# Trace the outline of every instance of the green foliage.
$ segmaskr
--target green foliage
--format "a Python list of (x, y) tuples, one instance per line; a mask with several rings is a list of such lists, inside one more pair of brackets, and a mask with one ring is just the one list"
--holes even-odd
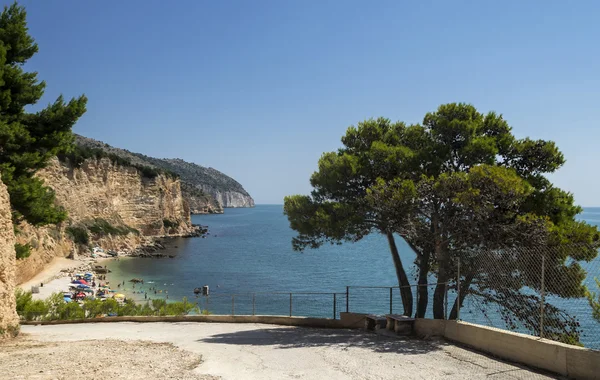
[(97, 159), (108, 158), (113, 164), (126, 167), (132, 167), (139, 171), (142, 176), (151, 179), (153, 179), (162, 174), (172, 178), (178, 178), (178, 175), (173, 172), (167, 170), (134, 163), (128, 158), (108, 151), (104, 149), (84, 146), (79, 145), (75, 145), (70, 151), (58, 154), (59, 161), (68, 162), (75, 167), (80, 168), (86, 159)]
[[(101, 317), (109, 315), (128, 316), (157, 316), (184, 315), (201, 312), (197, 305), (189, 302), (186, 297), (180, 302), (168, 302), (162, 299), (155, 299), (150, 303), (137, 304), (132, 300), (128, 300), (121, 304), (114, 299), (85, 299), (80, 306), (77, 302), (65, 302), (61, 293), (55, 293), (45, 300), (32, 300), (32, 294), (18, 289), (15, 293), (17, 300), (17, 313), (23, 320), (70, 320)], [(202, 314), (209, 314), (208, 311), (202, 311)]]
[[(600, 321), (600, 294), (596, 296), (596, 293), (587, 290), (586, 295), (587, 297), (590, 305), (592, 309), (593, 316), (599, 323)], [(599, 279), (595, 279), (598, 288), (600, 289), (600, 281)]]
[[(466, 290), (489, 274), (475, 264), (483, 252), (495, 252), (510, 271), (492, 274), (512, 279), (510, 287), (490, 289), (490, 301), (503, 305), (508, 294), (523, 287), (539, 290), (540, 271), (525, 270), (531, 259), (510, 253), (512, 248), (547, 247), (546, 264), (546, 292), (563, 297), (581, 297), (586, 293), (583, 286), (564, 286), (564, 284), (581, 284), (586, 274), (576, 260), (592, 260), (600, 243), (598, 229), (574, 218), (582, 209), (575, 205), (573, 195), (555, 187), (545, 176), (561, 167), (566, 160), (553, 142), (516, 138), (502, 116), (492, 112), (483, 115), (469, 104), (451, 103), (425, 115), (422, 124), (408, 125), (383, 118), (367, 120), (349, 128), (342, 138), (343, 147), (336, 152), (324, 153), (318, 163), (318, 169), (310, 178), (313, 189), (310, 196), (297, 195), (284, 198), (284, 211), (297, 235), (292, 242), (294, 249), (314, 248), (326, 243), (356, 242), (374, 231), (387, 236), (400, 286), (410, 285), (394, 243), (394, 234), (401, 236), (415, 252), (419, 283), (426, 284), (430, 275), (435, 274), (438, 282), (433, 297), (433, 316), (443, 318), (446, 283), (456, 278), (456, 261), (460, 259), (465, 280), (461, 287)], [(430, 297), (427, 286), (419, 287), (417, 316), (425, 315)], [(412, 315), (412, 293), (401, 293), (405, 314)], [(464, 291), (450, 315), (454, 317), (468, 291)], [(518, 312), (518, 306), (510, 305), (511, 310)], [(563, 324), (568, 336), (570, 326)]]
[(102, 218), (95, 218), (92, 224), (88, 226), (89, 231), (94, 234), (101, 236), (113, 235), (116, 236), (123, 236), (132, 233), (139, 235), (139, 231), (135, 229), (125, 225), (121, 226), (114, 226), (106, 220)]
[(29, 244), (25, 244), (15, 243), (14, 247), (15, 247), (16, 258), (19, 259), (23, 259), (29, 257), (31, 253), (31, 247)]
[(89, 235), (87, 229), (84, 227), (70, 226), (66, 228), (67, 235), (68, 234), (76, 244), (87, 245), (89, 242)]
[(45, 82), (37, 80), (37, 72), (24, 72), (24, 65), (38, 50), (38, 46), (28, 32), (25, 9), (15, 3), (10, 6), (5, 6), (0, 18), (0, 110), (0, 169), (2, 180), (7, 186), (13, 213), (13, 222), (25, 220), (34, 225), (54, 224), (65, 220), (66, 216), (64, 209), (54, 204), (55, 196), (52, 190), (44, 186), (43, 181), (33, 176), (36, 171), (46, 166), (49, 159), (59, 153), (69, 151), (73, 142), (72, 127), (85, 110), (87, 100), (84, 96), (65, 102), (62, 96), (43, 110), (33, 113), (26, 112), (27, 107), (37, 103), (44, 93)]
[(176, 221), (175, 221), (168, 219), (163, 219), (163, 224), (165, 229), (177, 228), (179, 225), (180, 224)]

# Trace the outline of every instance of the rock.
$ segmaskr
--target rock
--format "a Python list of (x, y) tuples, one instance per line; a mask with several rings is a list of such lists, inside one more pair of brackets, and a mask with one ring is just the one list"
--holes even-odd
[(16, 284), (15, 279), (16, 261), (14, 245), (15, 239), (11, 216), (11, 212), (8, 193), (4, 184), (0, 180), (0, 339), (14, 336), (18, 333), (19, 327), (19, 319), (16, 310), (16, 301), (14, 292)]
[[(24, 244), (34, 240), (41, 243), (32, 250), (30, 257), (17, 263), (17, 283), (25, 282), (41, 271), (55, 257), (66, 257), (76, 250), (65, 229), (70, 224), (82, 224), (101, 218), (118, 227), (128, 226), (140, 232), (117, 236), (107, 235), (93, 241), (106, 250), (122, 251), (126, 249), (132, 250), (144, 244), (147, 236), (178, 236), (196, 232), (191, 224), (190, 210), (182, 195), (180, 180), (160, 173), (154, 178), (144, 177), (135, 167), (117, 165), (107, 158), (86, 160), (79, 168), (73, 168), (67, 163), (62, 163), (53, 158), (48, 167), (35, 174), (56, 192), (57, 203), (67, 210), (70, 220), (61, 227), (42, 227), (38, 228), (25, 224), (21, 224), (17, 242)], [(79, 256), (90, 256), (90, 252), (79, 250)], [(171, 228), (165, 229), (165, 219)]]

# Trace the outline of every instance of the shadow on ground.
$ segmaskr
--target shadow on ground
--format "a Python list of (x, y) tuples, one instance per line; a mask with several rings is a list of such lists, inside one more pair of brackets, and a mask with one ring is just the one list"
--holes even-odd
[(283, 328), (259, 329), (220, 334), (216, 334), (209, 337), (197, 340), (198, 342), (218, 344), (264, 346), (274, 346), (281, 349), (311, 347), (337, 346), (343, 348), (364, 348), (381, 353), (422, 354), (441, 349), (446, 343), (442, 341), (426, 341), (412, 338), (390, 337), (361, 331), (328, 329), (302, 328)]

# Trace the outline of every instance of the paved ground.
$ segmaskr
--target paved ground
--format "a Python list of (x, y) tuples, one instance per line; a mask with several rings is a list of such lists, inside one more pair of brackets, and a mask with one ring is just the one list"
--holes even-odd
[[(58, 347), (80, 344), (59, 342), (85, 341), (87, 347), (112, 345), (107, 340), (171, 343), (179, 349), (172, 352), (175, 357), (186, 358), (173, 360), (168, 354), (156, 355), (140, 352), (136, 356), (144, 360), (128, 360), (129, 364), (114, 371), (110, 358), (126, 354), (107, 348), (103, 364), (114, 375), (107, 377), (95, 372), (85, 374), (81, 372), (66, 373), (64, 378), (108, 379), (129, 378), (137, 373), (136, 378), (152, 378), (135, 367), (160, 366), (163, 378), (206, 378), (210, 375), (228, 379), (379, 379), (549, 379), (553, 378), (524, 368), (498, 361), (475, 352), (440, 341), (427, 341), (393, 338), (352, 330), (315, 329), (255, 324), (184, 323), (128, 323), (127, 322), (46, 326), (23, 326), (22, 330), (29, 344), (52, 344)], [(16, 354), (8, 352), (0, 357), (0, 379), (7, 374), (7, 366), (16, 367)], [(184, 371), (195, 359), (199, 364), (189, 373)], [(53, 355), (55, 361), (69, 361), (69, 356)], [(168, 364), (185, 360), (184, 367)], [(129, 350), (137, 350), (137, 344), (130, 342)], [(35, 379), (62, 378), (40, 376)], [(190, 353), (196, 355), (196, 359), (187, 357)], [(19, 357), (27, 358), (25, 350)], [(76, 366), (86, 366), (86, 362), (81, 362)]]

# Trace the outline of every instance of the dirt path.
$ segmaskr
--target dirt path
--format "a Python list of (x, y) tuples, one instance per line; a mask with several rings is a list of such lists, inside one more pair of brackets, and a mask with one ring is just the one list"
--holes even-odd
[[(443, 342), (392, 338), (351, 330), (318, 329), (256, 324), (184, 323), (132, 323), (123, 322), (46, 326), (23, 326), (22, 331), (27, 334), (30, 344), (52, 344), (64, 351), (32, 348), (36, 359), (30, 359), (26, 351), (17, 356), (11, 353), (0, 355), (0, 378), (4, 378), (7, 366), (13, 368), (35, 364), (37, 369), (58, 368), (56, 362), (69, 362), (70, 352), (83, 352), (76, 360), (77, 365), (69, 364), (64, 370), (65, 378), (91, 378), (80, 373), (95, 374), (89, 371), (108, 371), (104, 379), (129, 379), (136, 374), (138, 379), (158, 378), (153, 375), (163, 370), (168, 374), (188, 376), (187, 372), (194, 363), (201, 363), (190, 373), (199, 376), (217, 376), (227, 380), (279, 379), (379, 379), (548, 379), (553, 378)], [(178, 350), (169, 345), (155, 352), (152, 344), (138, 342), (172, 343)], [(105, 353), (102, 359), (95, 359), (100, 351)], [(104, 359), (103, 366), (91, 363)], [(97, 351), (90, 352), (88, 347), (99, 347)], [(48, 380), (54, 377), (31, 377)]]

